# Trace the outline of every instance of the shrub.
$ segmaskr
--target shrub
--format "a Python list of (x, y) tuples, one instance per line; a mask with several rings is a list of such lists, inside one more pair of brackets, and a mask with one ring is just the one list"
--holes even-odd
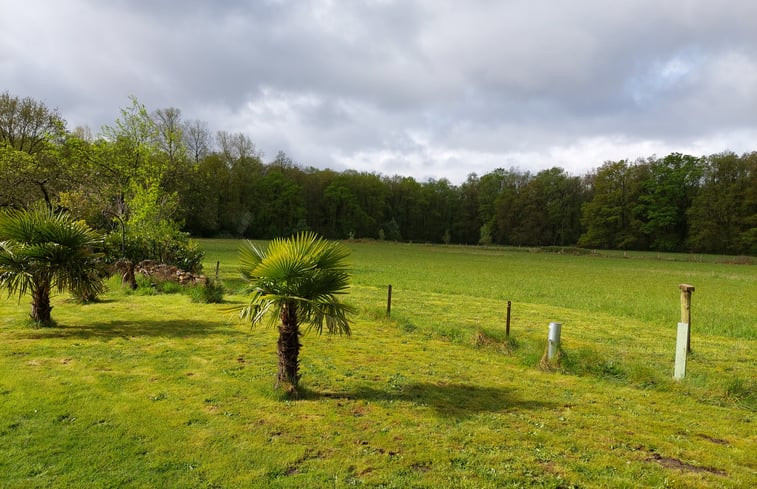
[(159, 292), (166, 294), (172, 294), (181, 293), (185, 290), (184, 286), (183, 286), (176, 282), (172, 281), (160, 281), (156, 283), (156, 287)]
[(109, 233), (105, 240), (105, 249), (106, 261), (113, 263), (121, 258), (126, 258), (135, 263), (148, 259), (169, 265), (173, 265), (185, 271), (195, 273), (201, 270), (204, 253), (195, 241), (190, 240), (188, 233), (176, 232), (168, 234), (127, 234), (123, 240), (120, 232)]
[(201, 303), (223, 303), (224, 287), (220, 282), (208, 280), (205, 285), (192, 287), (189, 292), (192, 302)]

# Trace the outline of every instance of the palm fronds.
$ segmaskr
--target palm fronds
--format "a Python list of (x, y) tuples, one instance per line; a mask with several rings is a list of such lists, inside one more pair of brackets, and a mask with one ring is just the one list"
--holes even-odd
[(265, 251), (250, 241), (240, 251), (241, 274), (248, 283), (247, 291), (250, 295), (250, 302), (240, 310), (240, 317), (250, 320), (253, 325), (263, 322), (266, 317), (275, 324), (285, 304), (294, 304), (300, 321), (320, 334), (325, 324), (327, 332), (350, 334), (348, 315), (354, 311), (352, 307), (339, 301), (339, 296), (347, 293), (349, 288), (349, 268), (346, 260), (349, 255), (349, 249), (339, 243), (326, 240), (311, 232), (304, 232), (287, 239), (279, 238), (271, 241)]
[(101, 292), (103, 286), (96, 269), (97, 256), (93, 250), (100, 242), (100, 237), (83, 222), (74, 221), (68, 213), (56, 212), (43, 206), (35, 206), (26, 210), (5, 210), (0, 213), (0, 288), (5, 288), (9, 295), (16, 295), (20, 297), (42, 284), (48, 285), (60, 291), (66, 290), (94, 294)]

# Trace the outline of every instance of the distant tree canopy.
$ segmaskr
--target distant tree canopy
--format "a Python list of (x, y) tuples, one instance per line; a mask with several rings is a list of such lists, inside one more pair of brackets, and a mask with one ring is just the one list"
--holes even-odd
[(163, 236), (183, 232), (205, 237), (273, 238), (311, 230), (329, 239), (364, 238), (421, 242), (534, 246), (580, 246), (598, 248), (748, 254), (757, 254), (757, 152), (740, 155), (728, 152), (700, 157), (678, 154), (627, 161), (609, 161), (587, 175), (574, 176), (557, 167), (535, 173), (513, 169), (496, 169), (482, 176), (472, 174), (458, 186), (444, 179), (419, 182), (411, 177), (391, 176), (349, 170), (341, 172), (297, 165), (283, 152), (267, 163), (247, 134), (211, 131), (203, 121), (183, 120), (180, 109), (166, 108), (150, 112), (134, 98), (115, 121), (93, 137), (87, 127), (68, 130), (62, 116), (39, 101), (0, 93), (0, 207), (25, 208), (40, 200), (52, 208), (65, 208), (97, 229), (121, 233), (124, 241), (133, 234)]

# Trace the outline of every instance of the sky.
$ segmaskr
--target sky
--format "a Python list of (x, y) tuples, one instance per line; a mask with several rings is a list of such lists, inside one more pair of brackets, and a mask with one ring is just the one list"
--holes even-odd
[(757, 150), (757, 3), (753, 0), (394, 0), (216, 0), (0, 0), (0, 92), (37, 99), (61, 112), (70, 129), (86, 125), (97, 135), (103, 125), (113, 124), (133, 95), (150, 110), (177, 107), (185, 120), (204, 120), (211, 130), (246, 133), (269, 162), (281, 151), (303, 166), (439, 179), (460, 183), (471, 173), (482, 175), (498, 168), (535, 172), (559, 165), (572, 175), (584, 175), (606, 162), (680, 152), (699, 156), (730, 150), (739, 153)]

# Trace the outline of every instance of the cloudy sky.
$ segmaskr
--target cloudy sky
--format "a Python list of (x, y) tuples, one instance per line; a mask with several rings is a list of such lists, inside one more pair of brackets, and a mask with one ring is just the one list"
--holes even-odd
[(178, 107), (184, 118), (205, 120), (211, 129), (247, 133), (269, 162), (281, 149), (299, 164), (414, 176), (419, 179), (447, 178), (459, 184), (470, 172), (485, 173), (499, 167), (536, 171), (558, 165), (578, 176), (606, 161), (682, 152), (700, 155), (728, 150), (757, 151), (757, 4), (754, 0), (405, 0), (217, 0), (0, 0), (0, 90), (41, 100), (60, 111), (71, 127), (87, 124), (96, 134), (103, 124), (112, 124), (132, 94), (150, 109)]

